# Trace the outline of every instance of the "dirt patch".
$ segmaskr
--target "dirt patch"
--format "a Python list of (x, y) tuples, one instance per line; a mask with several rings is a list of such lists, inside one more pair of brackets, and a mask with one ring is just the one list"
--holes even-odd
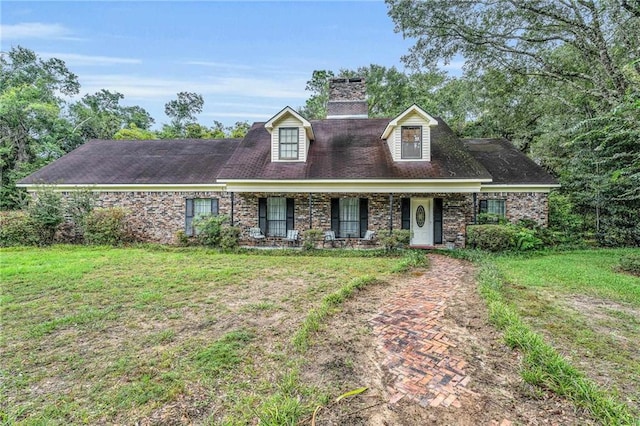
[[(470, 379), (467, 387), (471, 391), (459, 397), (460, 407), (424, 406), (407, 398), (391, 403), (393, 378), (382, 365), (384, 360), (376, 347), (377, 336), (372, 332), (370, 320), (383, 309), (387, 300), (406, 286), (414, 285), (418, 276), (408, 276), (365, 288), (344, 304), (341, 312), (335, 315), (309, 351), (307, 367), (304, 376), (306, 380), (324, 389), (334, 397), (361, 386), (370, 387), (364, 394), (322, 408), (316, 415), (316, 425), (407, 425), (424, 424), (447, 425), (503, 424), (518, 423), (535, 425), (576, 424), (595, 424), (585, 413), (575, 411), (573, 405), (562, 399), (526, 385), (519, 375), (519, 355), (504, 345), (498, 332), (488, 323), (486, 308), (477, 291), (473, 265), (454, 259), (447, 259), (452, 265), (465, 268), (465, 273), (455, 287), (455, 293), (448, 301), (444, 316), (441, 320), (443, 330), (455, 344), (455, 355), (464, 359), (467, 364), (465, 370)], [(427, 269), (419, 274), (430, 274)]]

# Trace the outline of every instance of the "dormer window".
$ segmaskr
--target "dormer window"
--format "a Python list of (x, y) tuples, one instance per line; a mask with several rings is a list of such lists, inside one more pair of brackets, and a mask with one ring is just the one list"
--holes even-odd
[(422, 126), (401, 126), (401, 159), (422, 159)]
[(287, 127), (285, 128), (279, 128), (279, 160), (299, 160), (299, 128), (293, 128)]

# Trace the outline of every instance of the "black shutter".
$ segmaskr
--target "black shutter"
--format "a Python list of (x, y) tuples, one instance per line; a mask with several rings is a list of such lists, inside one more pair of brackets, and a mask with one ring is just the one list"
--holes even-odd
[(442, 244), (443, 240), (443, 202), (442, 198), (435, 198), (434, 201), (434, 244)]
[(487, 213), (488, 211), (488, 201), (486, 200), (480, 200), (479, 205), (479, 213)]
[(401, 198), (401, 229), (405, 229), (410, 230), (411, 221), (410, 198)]
[(340, 237), (339, 233), (340, 227), (340, 215), (339, 198), (331, 198), (331, 228), (335, 233), (336, 237)]
[(360, 238), (363, 238), (365, 234), (368, 229), (368, 198), (360, 198), (359, 206), (360, 220)]
[(295, 214), (294, 211), (294, 199), (292, 198), (287, 198), (286, 201), (286, 227), (287, 231), (292, 230), (293, 230), (295, 226), (294, 219)]
[(217, 216), (219, 213), (219, 200), (216, 198), (212, 198), (211, 201), (211, 214), (215, 216)]
[(267, 198), (258, 198), (258, 223), (261, 230), (264, 235), (267, 235)]
[(185, 234), (189, 236), (193, 235), (193, 229), (194, 203), (194, 199), (186, 199), (185, 218)]

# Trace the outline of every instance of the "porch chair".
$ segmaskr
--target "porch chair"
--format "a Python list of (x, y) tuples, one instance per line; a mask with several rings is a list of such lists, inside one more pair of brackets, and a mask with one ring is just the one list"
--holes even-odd
[(288, 230), (286, 236), (283, 240), (283, 242), (285, 242), (293, 246), (294, 245), (298, 245), (299, 241), (299, 231), (297, 230)]
[(334, 247), (337, 240), (336, 241), (335, 231), (331, 230), (329, 231), (324, 231), (323, 247), (325, 247), (325, 244), (329, 243), (332, 247)]
[(266, 237), (262, 232), (260, 228), (250, 228), (249, 231), (249, 235), (252, 240), (259, 244), (261, 243), (264, 244), (266, 240)]
[(362, 241), (362, 243), (369, 245), (375, 244), (375, 231), (367, 230), (365, 233), (365, 234), (361, 241)]

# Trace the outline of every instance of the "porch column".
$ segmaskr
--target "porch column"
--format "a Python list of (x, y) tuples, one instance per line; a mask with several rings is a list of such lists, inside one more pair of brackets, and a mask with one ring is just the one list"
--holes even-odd
[(232, 192), (230, 193), (231, 205), (231, 212), (230, 216), (231, 226), (234, 226), (234, 192)]
[(473, 195), (473, 224), (477, 224), (477, 213), (478, 209), (477, 202), (477, 193), (474, 192)]

